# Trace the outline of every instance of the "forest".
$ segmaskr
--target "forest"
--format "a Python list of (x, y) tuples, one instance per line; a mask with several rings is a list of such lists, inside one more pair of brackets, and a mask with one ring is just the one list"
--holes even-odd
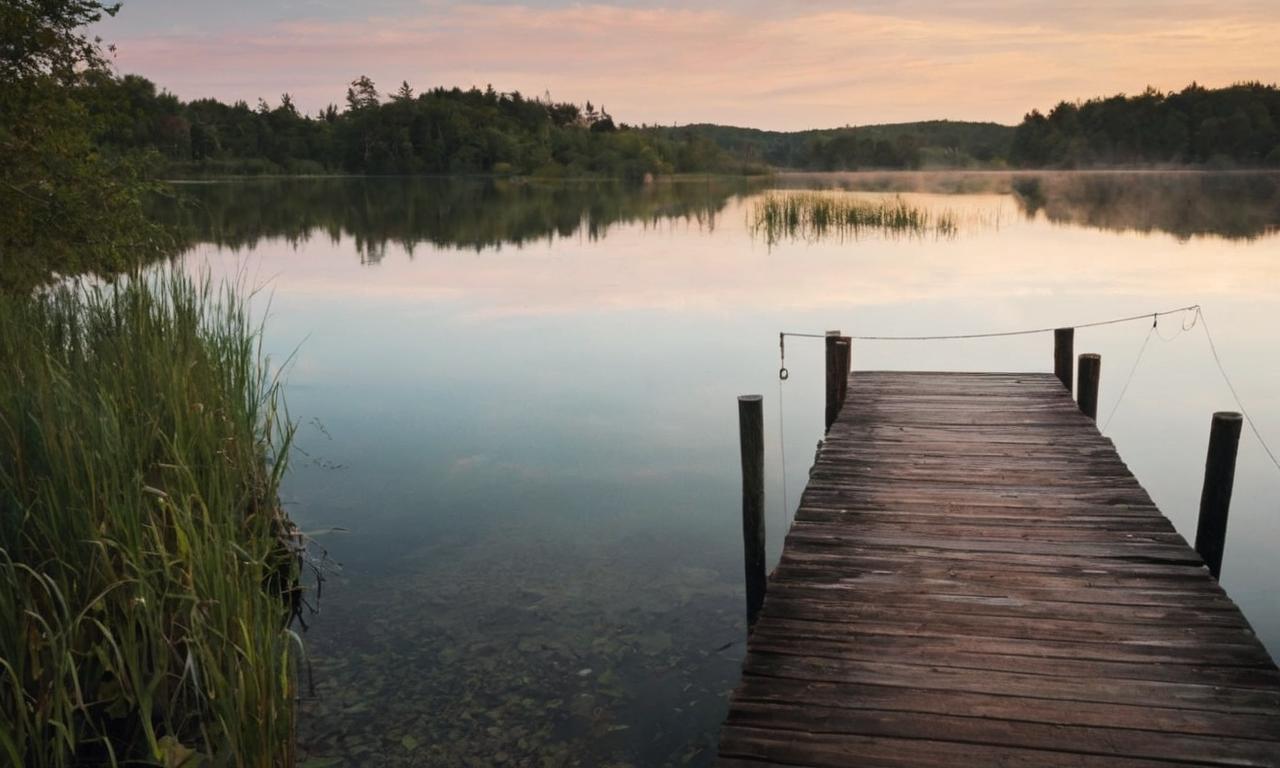
[(633, 178), (669, 173), (760, 173), (779, 168), (811, 170), (910, 169), (925, 167), (972, 167), (1000, 162), (1007, 154), (1014, 129), (999, 124), (937, 121), (792, 132), (765, 131), (707, 124), (667, 127), (619, 123), (601, 106), (572, 104), (485, 89), (436, 88), (417, 94), (406, 81), (390, 94), (382, 94), (371, 79), (359, 76), (349, 86), (342, 109), (333, 104), (313, 116), (301, 113), (287, 92), (274, 106), (261, 99), (254, 107), (243, 101), (228, 105), (209, 98), (184, 102), (139, 75), (93, 77), (83, 87), (84, 98), (112, 129), (100, 135), (100, 145), (116, 152), (153, 151), (160, 172), (168, 176), (355, 173), (360, 174), (509, 174), (545, 177), (586, 176)]
[(962, 168), (999, 166), (1007, 156), (1015, 129), (998, 123), (933, 120), (929, 121), (789, 132), (771, 131), (706, 124), (654, 129), (662, 135), (677, 138), (695, 137), (708, 139), (743, 162), (764, 164), (772, 168), (813, 171), (876, 169)]
[(350, 83), (343, 108), (331, 105), (314, 116), (302, 114), (287, 93), (274, 106), (261, 99), (254, 108), (242, 101), (229, 105), (209, 98), (184, 102), (141, 76), (97, 76), (84, 83), (82, 97), (108, 128), (97, 138), (102, 148), (120, 153), (151, 151), (162, 174), (169, 176), (350, 173), (357, 174), (512, 174), (544, 177), (597, 176), (639, 179), (648, 174), (763, 172), (764, 167), (743, 162), (701, 136), (668, 137), (617, 122), (601, 107), (527, 98), (518, 92), (501, 93), (492, 89), (437, 88), (417, 94), (406, 81), (390, 94), (382, 94), (371, 79), (362, 76)]
[(313, 116), (302, 113), (287, 92), (276, 104), (179, 99), (143, 77), (94, 72), (79, 87), (80, 97), (102, 128), (95, 139), (101, 148), (122, 156), (149, 153), (154, 174), (169, 177), (280, 174), (476, 174), (637, 179), (671, 173), (755, 174), (777, 169), (818, 171), (941, 168), (1054, 168), (1192, 166), (1220, 168), (1280, 166), (1280, 89), (1254, 82), (1212, 90), (1193, 84), (1178, 93), (1155, 91), (1060, 103), (1046, 114), (1032, 109), (1018, 126), (945, 120), (784, 132), (705, 124), (678, 126), (628, 125), (588, 101), (584, 106), (487, 88), (435, 88), (418, 93), (406, 82), (385, 94), (366, 76), (351, 81), (342, 107), (331, 105)]
[(1179, 92), (1164, 93), (1150, 88), (1136, 96), (1119, 95), (1080, 102), (1062, 102), (1045, 115), (1033, 109), (1016, 129), (1010, 149), (1010, 161), (1014, 166), (1068, 168), (1170, 165), (1222, 168), (1245, 167), (1280, 167), (1280, 88), (1253, 82), (1212, 90), (1193, 83)]

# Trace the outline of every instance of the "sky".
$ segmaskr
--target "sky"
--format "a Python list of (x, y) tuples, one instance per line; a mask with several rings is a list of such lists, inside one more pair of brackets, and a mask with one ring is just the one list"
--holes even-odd
[(1175, 91), (1194, 81), (1213, 87), (1246, 80), (1280, 82), (1280, 19), (1275, 0), (1150, 0), (1098, 2), (1075, 0), (872, 0), (868, 2), (691, 0), (683, 3), (599, 2), (446, 2), (435, 0), (221, 0), (125, 0), (119, 15), (94, 30), (114, 46), (118, 71), (143, 75), (184, 99), (203, 97), (275, 103), (287, 91), (301, 109), (313, 113), (331, 103), (342, 104), (348, 82), (367, 74), (387, 93), (406, 80), (415, 88), (475, 86), (603, 106), (620, 122), (654, 124), (707, 122), (786, 130), (944, 118), (1017, 123), (1030, 108), (1048, 109), (1058, 102), (1155, 88)]

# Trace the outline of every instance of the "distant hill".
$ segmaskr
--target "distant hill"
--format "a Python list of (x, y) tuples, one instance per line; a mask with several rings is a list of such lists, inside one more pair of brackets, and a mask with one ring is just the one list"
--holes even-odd
[(787, 132), (771, 131), (710, 124), (694, 124), (676, 127), (647, 129), (672, 140), (707, 139), (744, 163), (763, 163), (776, 168), (811, 170), (853, 170), (871, 168), (968, 167), (1002, 164), (1008, 156), (1016, 128), (997, 123), (933, 120), (927, 121)]

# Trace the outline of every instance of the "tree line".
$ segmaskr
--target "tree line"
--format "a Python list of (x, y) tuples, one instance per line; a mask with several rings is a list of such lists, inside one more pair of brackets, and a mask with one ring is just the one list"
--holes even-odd
[(386, 95), (366, 76), (352, 80), (342, 106), (331, 105), (311, 116), (300, 111), (286, 92), (276, 104), (179, 99), (140, 75), (119, 76), (97, 67), (79, 78), (75, 99), (97, 129), (93, 140), (110, 156), (127, 157), (149, 152), (154, 173), (170, 176), (281, 174), (482, 174), (636, 179), (670, 173), (758, 173), (780, 168), (812, 171), (941, 168), (1066, 168), (1168, 165), (1219, 167), (1280, 166), (1280, 93), (1275, 86), (1249, 82), (1215, 90), (1193, 84), (1178, 93), (1154, 91), (1059, 104), (1046, 114), (1032, 109), (1018, 126), (946, 120), (789, 132), (768, 131), (707, 124), (667, 127), (621, 124), (602, 107), (527, 97), (518, 92), (437, 87), (418, 93), (406, 82)]
[(1046, 115), (1034, 109), (1017, 128), (1009, 151), (1012, 164), (1023, 167), (1054, 167), (1073, 168), (1097, 166), (1182, 165), (1217, 167), (1280, 167), (1280, 88), (1253, 82), (1211, 90), (1195, 83), (1178, 92), (1165, 93), (1149, 88), (1137, 96), (1118, 95), (1081, 102), (1061, 102)]
[(871, 169), (961, 168), (1000, 165), (1007, 157), (1014, 128), (998, 123), (933, 120), (929, 121), (786, 132), (703, 124), (657, 129), (670, 136), (698, 136), (708, 138), (730, 154), (747, 162), (762, 163), (773, 168), (812, 171), (845, 171)]
[(765, 131), (708, 124), (668, 127), (620, 124), (602, 107), (527, 97), (518, 92), (437, 87), (417, 94), (406, 81), (390, 94), (381, 93), (371, 78), (358, 76), (349, 86), (343, 106), (332, 105), (311, 116), (301, 112), (287, 92), (274, 105), (260, 99), (254, 107), (243, 101), (226, 104), (210, 98), (185, 102), (138, 75), (111, 76), (96, 72), (84, 87), (84, 98), (114, 127), (100, 136), (102, 146), (117, 151), (154, 150), (165, 175), (280, 174), (461, 174), (476, 173), (633, 178), (669, 173), (760, 173), (777, 168), (812, 170), (911, 169), (926, 166), (966, 167), (1003, 162), (1014, 130), (1001, 124), (937, 121), (792, 132)]
[(331, 105), (313, 116), (301, 112), (287, 92), (273, 105), (261, 100), (253, 107), (242, 100), (229, 105), (210, 98), (184, 102), (141, 76), (94, 74), (82, 88), (82, 100), (110, 126), (97, 137), (102, 147), (117, 152), (152, 151), (168, 175), (293, 173), (416, 174), (462, 174), (475, 173), (632, 178), (668, 173), (735, 173), (764, 170), (733, 157), (703, 136), (674, 137), (616, 122), (604, 108), (523, 96), (518, 92), (437, 87), (417, 94), (406, 81), (390, 94), (381, 94), (372, 79), (362, 76), (351, 82), (343, 107)]

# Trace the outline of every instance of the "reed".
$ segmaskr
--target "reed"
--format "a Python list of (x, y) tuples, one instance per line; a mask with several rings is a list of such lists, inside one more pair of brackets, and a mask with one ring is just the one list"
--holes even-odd
[(0, 762), (37, 768), (87, 765), (280, 766), (293, 764), (294, 698), (301, 644), (289, 626), (299, 567), (293, 529), (281, 510), (277, 493), (293, 431), (282, 411), (279, 388), (261, 355), (260, 328), (251, 323), (239, 292), (170, 271), (105, 287), (64, 286), (33, 295), (0, 297)]
[(785, 239), (816, 240), (831, 236), (856, 239), (866, 234), (875, 233), (902, 236), (920, 236), (955, 237), (959, 228), (958, 217), (950, 211), (933, 213), (922, 207), (911, 205), (900, 197), (872, 200), (841, 194), (817, 192), (767, 193), (750, 210), (750, 224), (754, 235), (761, 236), (771, 245)]

